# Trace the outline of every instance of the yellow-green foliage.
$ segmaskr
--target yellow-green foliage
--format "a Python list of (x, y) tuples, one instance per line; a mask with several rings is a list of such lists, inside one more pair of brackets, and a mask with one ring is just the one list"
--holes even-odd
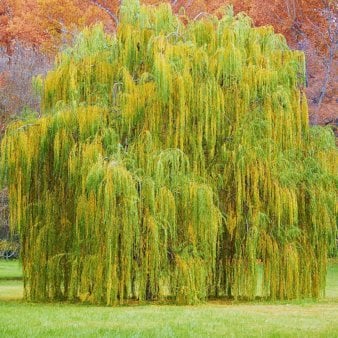
[(0, 240), (0, 253), (2, 252), (9, 251), (14, 252), (18, 252), (19, 250), (19, 246), (17, 242), (14, 242), (6, 240)]
[(253, 28), (251, 20), (243, 15), (234, 16), (228, 11), (221, 20), (211, 16), (183, 25), (168, 6), (150, 7), (140, 6), (137, 1), (126, 1), (121, 9), (119, 26), (115, 35), (107, 36), (100, 27), (84, 30), (73, 47), (58, 56), (54, 70), (47, 75), (43, 85), (43, 117), (30, 123), (16, 122), (9, 127), (1, 146), (2, 182), (9, 185), (12, 227), (20, 231), (26, 298), (34, 300), (61, 299), (89, 301), (95, 303), (116, 304), (132, 298), (143, 300), (172, 298), (181, 303), (191, 303), (217, 296), (253, 299), (256, 294), (258, 260), (264, 267), (262, 290), (268, 299), (288, 299), (302, 297), (318, 297), (324, 292), (327, 252), (335, 237), (336, 185), (337, 159), (333, 135), (329, 130), (308, 126), (307, 104), (304, 92), (304, 54), (289, 49), (283, 37), (274, 33), (271, 27)]

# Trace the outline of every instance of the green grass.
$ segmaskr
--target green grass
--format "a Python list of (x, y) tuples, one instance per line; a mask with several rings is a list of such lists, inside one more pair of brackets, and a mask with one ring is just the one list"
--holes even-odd
[(112, 308), (87, 306), (38, 304), (0, 303), (1, 318), (0, 331), (0, 336), (5, 337), (71, 337), (75, 336), (98, 337), (104, 336), (137, 337), (205, 337), (230, 336), (299, 337), (335, 337), (338, 329), (337, 322), (338, 311), (336, 305), (321, 305), (311, 304), (305, 307), (298, 305), (215, 305), (211, 304), (193, 307), (181, 306), (145, 306)]
[(326, 298), (318, 301), (308, 300), (270, 303), (266, 302), (246, 303), (229, 303), (216, 301), (196, 306), (150, 305), (117, 307), (113, 308), (70, 304), (51, 304), (29, 303), (22, 301), (22, 282), (18, 280), (4, 280), (7, 273), (17, 278), (21, 275), (20, 267), (17, 262), (0, 262), (0, 337), (128, 337), (331, 337), (338, 337), (338, 262), (331, 263), (328, 272)]
[(0, 282), (1, 282), (5, 279), (13, 280), (14, 279), (21, 279), (22, 277), (22, 271), (20, 263), (16, 260), (0, 260)]
[(335, 260), (331, 260), (331, 262), (328, 267), (327, 279), (326, 286), (326, 298), (329, 299), (335, 299), (337, 303), (338, 301), (338, 259), (336, 258)]
[[(0, 280), (0, 303), (5, 300), (21, 300), (23, 296), (23, 285), (22, 281), (14, 280)], [(1, 327), (1, 321), (0, 323), (0, 329)]]

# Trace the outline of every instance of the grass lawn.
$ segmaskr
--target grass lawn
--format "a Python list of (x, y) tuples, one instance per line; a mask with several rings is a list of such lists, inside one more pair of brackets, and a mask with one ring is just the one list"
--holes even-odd
[(114, 308), (68, 304), (48, 304), (28, 303), (22, 301), (22, 281), (8, 278), (18, 278), (21, 274), (20, 268), (17, 262), (0, 262), (0, 337), (73, 337), (77, 336), (90, 337), (238, 337), (338, 337), (338, 261), (331, 263), (328, 272), (326, 298), (318, 301), (307, 300), (299, 301), (270, 303), (266, 302), (246, 303), (234, 303), (210, 302), (206, 304), (195, 306), (153, 305), (127, 306)]
[(0, 258), (0, 282), (1, 284), (3, 280), (8, 279), (6, 280), (21, 279), (22, 277), (22, 270), (20, 265), (18, 261), (14, 260), (13, 261), (1, 260)]

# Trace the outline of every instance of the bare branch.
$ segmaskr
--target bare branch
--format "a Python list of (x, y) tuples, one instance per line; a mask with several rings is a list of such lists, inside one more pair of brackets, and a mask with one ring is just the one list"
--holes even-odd
[(193, 21), (194, 19), (194, 21), (198, 19), (203, 16), (207, 17), (208, 16), (212, 17), (212, 15), (210, 13), (206, 12), (201, 12), (195, 17), (194, 17)]
[(95, 6), (96, 6), (107, 13), (115, 23), (116, 26), (118, 26), (119, 22), (118, 17), (108, 8), (104, 6), (99, 2), (96, 0), (88, 0)]
[(330, 2), (326, 0), (321, 0), (324, 7), (322, 13), (327, 25), (326, 36), (322, 31), (320, 27), (312, 22), (307, 16), (306, 19), (314, 28), (315, 33), (322, 37), (323, 42), (326, 46), (328, 51), (328, 55), (324, 61), (325, 69), (325, 75), (319, 95), (317, 103), (315, 118), (315, 124), (317, 124), (317, 120), (319, 112), (321, 108), (322, 103), (325, 97), (331, 78), (332, 69), (337, 48), (337, 35), (338, 35), (334, 12), (334, 8), (331, 7)]
[(332, 67), (334, 59), (334, 57), (336, 49), (336, 44), (331, 44), (329, 52), (329, 58), (326, 67), (325, 77), (323, 83), (318, 101), (316, 114), (317, 116), (321, 107), (322, 102), (326, 94), (327, 88), (329, 84), (331, 76)]
[(313, 27), (314, 31), (314, 35), (315, 34), (319, 36), (323, 39), (322, 42), (327, 46), (325, 47), (329, 48), (329, 43), (325, 40), (327, 40), (327, 38), (323, 33), (320, 26), (316, 24), (315, 24), (307, 17), (304, 18), (308, 21), (308, 23)]

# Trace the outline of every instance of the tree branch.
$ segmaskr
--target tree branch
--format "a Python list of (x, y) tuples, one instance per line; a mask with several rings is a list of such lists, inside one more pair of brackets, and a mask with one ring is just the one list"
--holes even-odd
[(99, 8), (107, 13), (114, 22), (117, 27), (119, 23), (118, 17), (108, 8), (104, 6), (99, 2), (96, 0), (89, 0), (93, 5)]
[(319, 112), (321, 107), (322, 102), (326, 94), (327, 88), (330, 81), (331, 74), (334, 57), (336, 49), (336, 44), (332, 44), (330, 47), (329, 54), (329, 58), (326, 67), (325, 77), (323, 83), (318, 101), (316, 114), (317, 116)]
[(208, 16), (212, 17), (212, 14), (211, 14), (207, 12), (201, 12), (193, 18), (193, 21), (195, 21), (201, 17), (208, 17)]

